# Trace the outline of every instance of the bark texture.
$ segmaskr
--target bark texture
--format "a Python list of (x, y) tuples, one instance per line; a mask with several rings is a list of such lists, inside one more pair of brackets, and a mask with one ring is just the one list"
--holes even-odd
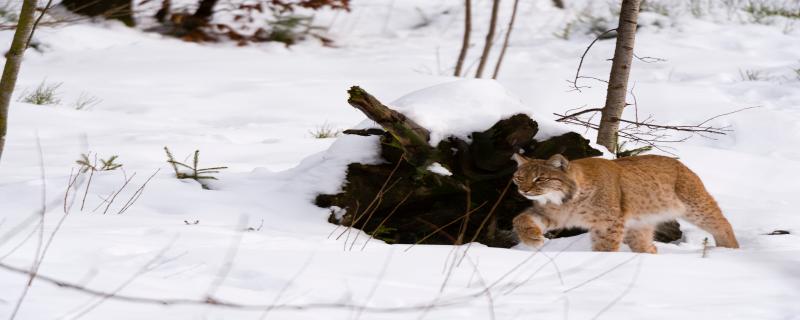
[(598, 130), (597, 143), (605, 147), (612, 152), (616, 152), (617, 134), (619, 127), (619, 120), (626, 105), (627, 88), (632, 62), (640, 0), (622, 0), (619, 23), (617, 29), (618, 33), (609, 81), (606, 100)]
[(493, 43), (495, 32), (496, 32), (497, 20), (499, 9), (500, 0), (493, 0), (490, 22), (488, 31), (486, 37), (484, 47), (480, 58), (478, 67), (476, 73), (476, 78), (481, 78), (490, 54)]
[(16, 30), (9, 50), (6, 54), (6, 61), (0, 81), (0, 159), (2, 159), (8, 123), (8, 114), (11, 97), (14, 90), (28, 40), (33, 30), (35, 19), (36, 0), (24, 0), (21, 9)]
[(464, 30), (462, 44), (457, 61), (454, 72), (454, 76), (459, 77), (461, 74), (466, 56), (467, 56), (471, 34), (472, 25), (471, 0), (465, 0), (465, 7)]

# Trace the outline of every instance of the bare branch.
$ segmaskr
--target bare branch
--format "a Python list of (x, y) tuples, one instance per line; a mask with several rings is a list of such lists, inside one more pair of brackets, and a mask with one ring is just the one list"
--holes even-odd
[[(104, 297), (110, 300), (133, 303), (167, 306), (192, 305), (199, 305), (230, 309), (249, 310), (262, 310), (269, 308), (276, 310), (298, 310), (321, 309), (345, 309), (354, 310), (359, 307), (365, 311), (383, 313), (408, 312), (418, 311), (429, 306), (426, 304), (414, 304), (405, 306), (383, 307), (374, 307), (357, 305), (349, 303), (323, 302), (318, 303), (298, 304), (265, 305), (243, 304), (215, 299), (161, 298), (133, 296), (93, 289), (74, 283), (60, 280), (41, 274), (33, 274), (28, 270), (3, 263), (0, 263), (0, 269), (19, 274), (32, 276), (43, 282), (51, 284), (61, 288), (80, 292), (89, 295)], [(451, 302), (438, 304), (433, 307), (439, 308), (456, 305), (460, 303), (455, 299)]]
[(581, 56), (579, 64), (576, 73), (575, 78), (570, 82), (572, 89), (581, 92), (580, 88), (589, 88), (591, 87), (585, 86), (582, 87), (578, 85), (578, 79), (581, 79), (580, 73), (584, 60), (589, 51), (594, 44), (604, 36), (609, 33), (618, 30), (615, 28), (606, 31), (598, 35), (587, 47), (584, 52)]

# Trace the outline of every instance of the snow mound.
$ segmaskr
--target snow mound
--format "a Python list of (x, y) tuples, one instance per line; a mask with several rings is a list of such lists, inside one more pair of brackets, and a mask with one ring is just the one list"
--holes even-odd
[[(431, 132), (430, 144), (434, 146), (447, 137), (453, 136), (470, 142), (470, 133), (484, 131), (499, 121), (519, 113), (527, 114), (539, 124), (539, 130), (534, 138), (541, 140), (572, 131), (569, 127), (549, 119), (536, 118), (531, 112), (532, 108), (525, 105), (495, 80), (469, 79), (440, 84), (412, 92), (387, 105), (404, 114)], [(305, 158), (299, 166), (289, 171), (293, 177), (296, 173), (305, 178), (295, 177), (304, 185), (311, 183), (313, 193), (335, 193), (341, 191), (341, 183), (345, 180), (347, 165), (351, 163), (374, 164), (381, 162), (380, 155), (379, 139), (374, 136), (366, 137), (354, 135), (342, 135), (325, 152)], [(453, 174), (437, 162), (426, 169), (437, 174), (446, 176)], [(353, 127), (357, 129), (380, 128), (374, 121), (367, 119)], [(592, 144), (598, 151), (602, 149)], [(307, 177), (311, 177), (311, 181), (305, 181)]]
[(569, 128), (551, 121), (537, 118), (531, 113), (534, 109), (526, 105), (498, 82), (494, 80), (476, 79), (456, 81), (429, 87), (408, 94), (389, 104), (390, 108), (397, 110), (431, 131), (430, 144), (434, 146), (447, 137), (454, 136), (469, 142), (469, 135), (473, 132), (486, 130), (500, 120), (507, 118), (515, 114), (523, 113), (529, 115), (539, 124), (540, 131), (536, 136), (537, 140), (569, 132)]

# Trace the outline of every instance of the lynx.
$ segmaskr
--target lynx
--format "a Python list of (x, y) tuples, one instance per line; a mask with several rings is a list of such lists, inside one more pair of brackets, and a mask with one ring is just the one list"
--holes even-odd
[(657, 253), (652, 239), (657, 223), (677, 218), (683, 218), (712, 234), (717, 246), (735, 248), (739, 246), (730, 224), (722, 214), (716, 202), (707, 191), (699, 177), (680, 162), (671, 158), (652, 155), (629, 157), (613, 160), (590, 158), (569, 161), (561, 155), (555, 155), (547, 160), (530, 159), (515, 153), (514, 158), (519, 167), (512, 178), (520, 194), (534, 202), (532, 207), (515, 217), (513, 223), (516, 234), (524, 244), (538, 248), (544, 244), (544, 235), (548, 230), (569, 227), (578, 227), (590, 230), (593, 251), (617, 251), (624, 241), (634, 252)]

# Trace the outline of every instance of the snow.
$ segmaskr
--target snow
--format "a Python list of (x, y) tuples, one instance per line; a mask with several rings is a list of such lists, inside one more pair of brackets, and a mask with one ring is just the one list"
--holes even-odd
[(429, 165), (426, 169), (429, 171), (442, 176), (450, 176), (453, 174), (450, 171), (439, 163), (437, 162), (432, 163), (434, 164)]
[[(231, 44), (194, 44), (129, 29), (113, 22), (91, 23), (87, 21), (36, 31), (43, 52), (28, 50), (11, 107), (9, 136), (0, 166), (0, 263), (29, 269), (37, 244), (36, 212), (41, 207), (42, 187), (46, 190), (45, 240), (63, 216), (63, 200), (70, 172), (81, 153), (95, 152), (102, 158), (117, 154), (124, 170), (96, 173), (81, 211), (86, 176), (70, 194), (72, 208), (54, 239), (40, 270), (41, 274), (94, 289), (141, 297), (203, 299), (210, 294), (221, 300), (260, 305), (339, 303), (383, 308), (410, 307), (396, 312), (334, 308), (269, 311), (268, 318), (456, 319), (585, 318), (632, 319), (800, 319), (800, 237), (800, 198), (800, 81), (793, 70), (800, 68), (800, 30), (795, 19), (773, 18), (757, 23), (743, 10), (727, 10), (721, 2), (703, 1), (703, 15), (693, 16), (689, 3), (666, 1), (669, 15), (644, 11), (637, 39), (637, 55), (667, 59), (656, 63), (634, 62), (631, 77), (641, 118), (651, 114), (664, 123), (694, 123), (738, 108), (761, 106), (711, 121), (735, 130), (714, 140), (693, 138), (670, 149), (699, 174), (731, 222), (743, 248), (732, 250), (712, 247), (702, 258), (704, 232), (684, 222), (685, 240), (677, 244), (658, 244), (659, 255), (591, 252), (586, 235), (548, 241), (541, 252), (490, 248), (477, 244), (461, 246), (390, 245), (354, 231), (340, 239), (327, 219), (331, 212), (311, 203), (317, 194), (338, 192), (348, 162), (377, 163), (378, 138), (344, 135), (334, 139), (315, 139), (308, 133), (326, 124), (338, 129), (371, 127), (371, 123), (346, 103), (346, 89), (356, 84), (433, 131), (433, 142), (452, 134), (463, 138), (506, 115), (524, 111), (540, 123), (539, 138), (578, 128), (552, 122), (556, 114), (575, 107), (602, 105), (605, 85), (585, 78), (581, 93), (569, 89), (580, 55), (591, 40), (587, 13), (597, 18), (610, 15), (607, 2), (568, 1), (568, 10), (553, 9), (549, 1), (522, 2), (511, 44), (498, 80), (458, 80), (450, 76), (461, 38), (461, 0), (354, 1), (352, 13), (321, 12), (314, 20), (328, 27), (339, 48), (328, 48), (310, 41), (288, 48), (273, 43), (242, 48)], [(108, 300), (90, 309), (97, 298), (36, 280), (16, 319), (226, 319), (259, 318), (264, 310), (241, 310), (207, 306), (165, 306)], [(205, 191), (195, 181), (174, 179), (162, 147), (168, 146), (180, 161), (199, 148), (201, 167), (227, 166)], [(15, 101), (21, 92), (44, 81), (61, 84), (61, 105), (38, 106)], [(9, 317), (27, 279), (0, 269), (0, 317)], [(606, 77), (614, 42), (599, 41), (587, 55), (581, 75)], [(467, 62), (470, 75), (483, 40), (490, 1), (477, 2), (473, 47)], [(84, 92), (103, 100), (90, 110), (75, 110), (71, 104)], [(159, 169), (138, 200), (125, 213), (117, 214), (147, 178)], [(104, 215), (104, 199), (122, 186), (127, 176), (131, 181)], [(742, 81), (740, 71), (761, 71), (762, 79)], [(570, 39), (554, 37), (572, 23)], [(12, 32), (0, 31), (0, 45), (8, 44)], [(511, 2), (503, 1), (501, 20), (507, 18)], [(447, 277), (454, 256), (460, 257), (466, 255)], [(791, 231), (790, 235), (766, 236), (775, 229)], [(438, 298), (443, 307), (422, 308)], [(490, 285), (491, 303), (483, 289)]]

